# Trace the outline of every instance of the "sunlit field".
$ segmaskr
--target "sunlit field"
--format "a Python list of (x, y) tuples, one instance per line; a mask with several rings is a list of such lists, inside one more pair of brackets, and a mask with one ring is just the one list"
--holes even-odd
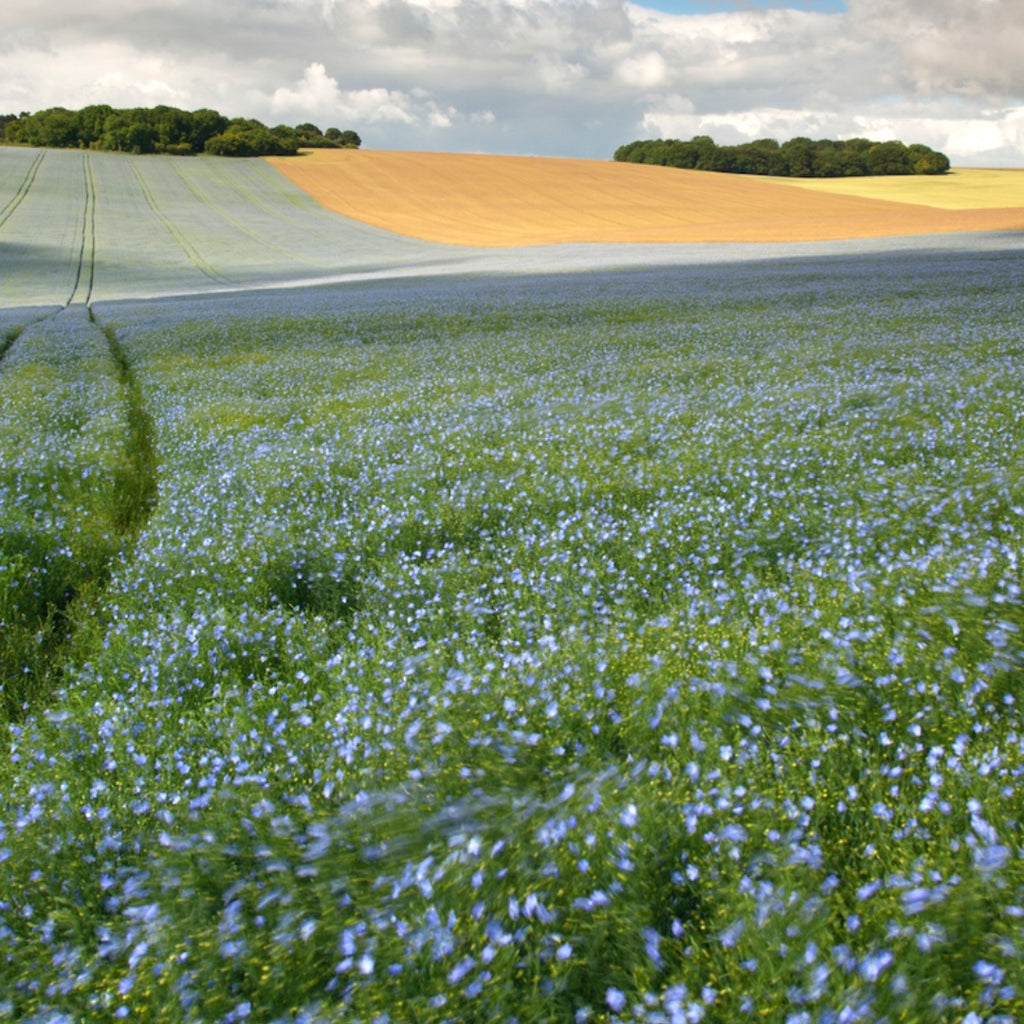
[(969, 210), (1019, 208), (1024, 207), (1024, 169), (957, 168), (947, 174), (934, 176), (874, 176), (858, 178), (806, 179), (788, 178), (783, 182), (806, 190), (919, 205), (948, 210)]
[(8, 755), (0, 765), (0, 1021), (468, 1022), (1014, 1021), (1024, 1012), (1024, 916), (1021, 580), (1024, 534), (1024, 325), (1019, 242), (999, 246), (537, 276), (458, 276), (276, 291), (4, 311), (0, 320), (0, 649)]
[(456, 245), (494, 247), (583, 242), (595, 243), (802, 242), (1024, 229), (1024, 172), (959, 170), (951, 175), (894, 177), (815, 181), (798, 190), (790, 186), (798, 179), (760, 177), (599, 160), (391, 151), (315, 150), (293, 158), (269, 158), (268, 163), (331, 210), (364, 223), (412, 237)]

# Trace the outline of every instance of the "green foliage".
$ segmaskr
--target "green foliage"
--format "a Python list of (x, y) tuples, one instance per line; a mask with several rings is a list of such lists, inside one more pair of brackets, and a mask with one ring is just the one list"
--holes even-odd
[(278, 132), (269, 130), (259, 122), (251, 119), (235, 119), (230, 122), (225, 131), (207, 140), (204, 152), (217, 156), (246, 157), (273, 155), (294, 155), (299, 147), (294, 137), (287, 137)]
[(859, 138), (847, 140), (813, 140), (800, 136), (781, 144), (771, 138), (738, 145), (717, 146), (709, 136), (698, 136), (687, 142), (673, 139), (639, 140), (621, 146), (615, 151), (614, 160), (730, 173), (801, 177), (836, 177), (873, 175), (940, 174), (949, 171), (950, 163), (946, 156), (922, 144), (906, 145), (899, 141), (875, 142)]
[(100, 103), (74, 112), (63, 107), (0, 117), (0, 135), (6, 142), (48, 148), (81, 148), (133, 153), (161, 153), (175, 155), (200, 153), (229, 156), (294, 155), (299, 148), (358, 148), (361, 142), (357, 132), (329, 128), (325, 134), (314, 124), (306, 123), (293, 128), (282, 124), (270, 130), (256, 119), (229, 119), (216, 111), (206, 108), (190, 112), (164, 105), (148, 108), (116, 109)]
[(359, 148), (361, 144), (361, 138), (355, 131), (349, 130), (342, 131), (333, 127), (327, 129), (323, 137), (328, 141), (343, 148)]

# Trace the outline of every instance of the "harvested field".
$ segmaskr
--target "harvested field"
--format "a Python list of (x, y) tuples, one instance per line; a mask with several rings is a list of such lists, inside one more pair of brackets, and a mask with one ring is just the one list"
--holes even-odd
[(1019, 208), (1024, 207), (1024, 169), (1011, 169), (958, 168), (945, 175), (933, 176), (883, 176), (833, 179), (775, 179), (780, 183), (825, 193), (899, 202), (951, 210), (970, 210)]
[(939, 208), (904, 197), (903, 201), (813, 189), (797, 190), (787, 181), (594, 160), (386, 151), (324, 150), (305, 153), (301, 158), (269, 158), (278, 170), (328, 208), (350, 218), (408, 236), (445, 243), (479, 246), (507, 246), (578, 242), (794, 242), (1024, 228), (1024, 197), (1010, 189), (1005, 207), (979, 203), (979, 208)]

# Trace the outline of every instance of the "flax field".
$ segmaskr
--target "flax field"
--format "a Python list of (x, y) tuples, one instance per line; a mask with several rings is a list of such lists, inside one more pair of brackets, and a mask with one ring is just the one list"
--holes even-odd
[(941, 246), (552, 273), (469, 272), (174, 296), (106, 293), (100, 257), (68, 277), (64, 302), (13, 301), (0, 312), (0, 679), (0, 1020), (396, 1024), (408, 1022), (1011, 1022), (1024, 1015), (1024, 635), (1024, 318), (1019, 241)]

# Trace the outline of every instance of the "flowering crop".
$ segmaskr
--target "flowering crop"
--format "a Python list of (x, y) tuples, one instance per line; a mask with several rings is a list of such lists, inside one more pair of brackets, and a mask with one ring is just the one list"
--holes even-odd
[(1024, 351), (1017, 253), (990, 252), (523, 278), (477, 278), (95, 307), (130, 363), (135, 397), (152, 419), (159, 496), (68, 645), (63, 686), (45, 709), (11, 724), (0, 827), (0, 1018), (216, 1021), (837, 1021), (1013, 1019), (1024, 1003), (1021, 730)]

